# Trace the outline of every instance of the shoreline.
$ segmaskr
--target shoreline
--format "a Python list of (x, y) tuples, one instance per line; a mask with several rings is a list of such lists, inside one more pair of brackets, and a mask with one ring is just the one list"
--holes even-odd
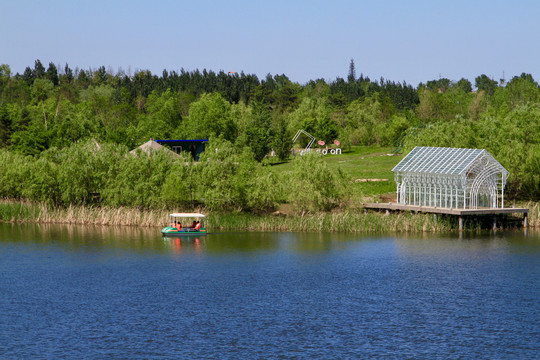
[[(458, 226), (457, 219), (451, 216), (440, 216), (435, 218), (430, 214), (414, 214), (405, 212), (387, 215), (383, 212), (370, 212), (365, 214), (362, 208), (336, 212), (290, 215), (276, 214), (230, 213), (212, 213), (207, 216), (210, 231), (238, 230), (243, 231), (291, 231), (318, 232), (322, 231), (333, 232), (391, 232), (414, 233), (428, 232), (436, 233), (457, 231)], [(15, 200), (2, 200), (0, 204), (0, 222), (13, 223), (38, 223), (119, 226), (164, 227), (170, 213), (178, 209), (156, 209), (146, 210), (135, 208), (121, 207), (115, 208), (109, 207), (87, 206), (52, 207), (47, 205)], [(529, 228), (540, 228), (540, 203), (532, 202), (521, 203), (529, 208)], [(491, 219), (479, 217), (465, 222), (464, 230), (481, 230), (490, 229)], [(519, 218), (508, 216), (502, 223), (504, 229), (512, 229), (523, 228), (519, 225)]]

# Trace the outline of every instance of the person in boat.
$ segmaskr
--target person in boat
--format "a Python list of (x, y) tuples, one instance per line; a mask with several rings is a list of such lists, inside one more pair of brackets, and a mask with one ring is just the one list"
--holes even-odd
[(191, 226), (191, 228), (195, 228), (197, 223), (198, 222), (194, 221), (193, 222)]
[(195, 226), (195, 230), (198, 231), (200, 231), (201, 225), (199, 221), (197, 221)]
[(182, 228), (182, 226), (180, 222), (179, 221), (176, 225), (176, 228), (179, 232)]

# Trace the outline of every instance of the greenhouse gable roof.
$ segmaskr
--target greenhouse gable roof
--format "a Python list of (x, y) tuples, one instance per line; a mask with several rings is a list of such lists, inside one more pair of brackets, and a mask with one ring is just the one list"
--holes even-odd
[(506, 169), (495, 160), (486, 150), (482, 149), (448, 148), (440, 147), (416, 147), (408, 154), (394, 167), (392, 171), (397, 172), (426, 173), (454, 175), (458, 175), (467, 170), (474, 161), (484, 154), (499, 165), (502, 171), (507, 173)]

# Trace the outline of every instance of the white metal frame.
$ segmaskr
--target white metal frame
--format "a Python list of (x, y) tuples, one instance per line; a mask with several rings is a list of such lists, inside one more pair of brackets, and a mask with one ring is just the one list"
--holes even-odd
[(452, 208), (475, 209), (479, 207), (500, 208), (504, 207), (504, 188), (509, 174), (507, 170), (485, 150), (479, 149), (469, 149), (430, 147), (416, 147), (395, 166), (393, 170), (396, 183), (397, 198), (398, 204)]
[(312, 148), (311, 147), (315, 141), (316, 140), (315, 137), (308, 133), (302, 129), (298, 130), (292, 141), (293, 143), (294, 144), (302, 133), (310, 138), (310, 141), (306, 147), (305, 150), (308, 151)]

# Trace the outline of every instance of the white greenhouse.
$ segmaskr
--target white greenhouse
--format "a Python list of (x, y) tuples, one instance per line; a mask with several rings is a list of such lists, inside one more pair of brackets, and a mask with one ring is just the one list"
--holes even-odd
[(397, 198), (398, 204), (409, 205), (467, 209), (490, 208), (504, 208), (504, 189), (509, 173), (498, 161), (485, 150), (481, 149), (473, 149), (430, 147), (416, 147), (408, 154), (393, 168), (397, 189)]

